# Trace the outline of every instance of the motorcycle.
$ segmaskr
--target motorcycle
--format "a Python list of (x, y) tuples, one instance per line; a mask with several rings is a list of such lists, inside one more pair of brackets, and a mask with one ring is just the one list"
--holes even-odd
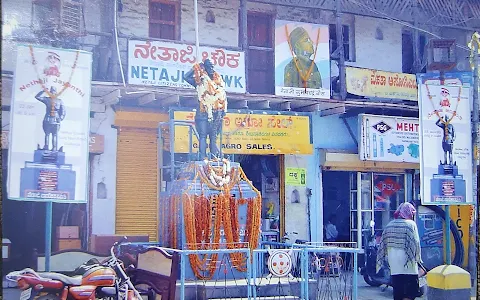
[[(386, 263), (377, 274), (376, 269), (376, 265), (377, 253), (379, 245), (375, 241), (372, 235), (370, 241), (366, 241), (365, 246), (365, 265), (361, 268), (360, 272), (364, 279), (367, 284), (374, 287), (380, 287), (381, 285), (385, 285), (384, 290), (385, 290), (390, 286), (392, 286), (392, 280), (389, 268)], [(418, 263), (419, 275), (419, 293), (417, 297), (420, 297), (424, 295), (426, 291), (426, 275), (428, 272), (427, 268), (420, 263)]]
[(142, 298), (125, 272), (123, 262), (116, 257), (114, 249), (118, 246), (117, 242), (110, 249), (111, 257), (107, 260), (101, 263), (95, 260), (91, 260), (79, 267), (74, 272), (76, 275), (72, 277), (57, 273), (49, 272), (45, 272), (39, 273), (29, 268), (9, 273), (6, 277), (7, 280), (17, 282), (17, 286), (22, 290), (19, 300), (92, 300), (99, 299), (132, 300), (141, 300)]
[(106, 295), (115, 295), (116, 291), (115, 286), (116, 275), (114, 270), (108, 267), (98, 266), (90, 269), (82, 275), (72, 277), (57, 273), (49, 272), (45, 272), (39, 273), (29, 268), (9, 273), (5, 279), (17, 282), (17, 285), (21, 291), (20, 300), (76, 300), (92, 300), (96, 299), (97, 291)]

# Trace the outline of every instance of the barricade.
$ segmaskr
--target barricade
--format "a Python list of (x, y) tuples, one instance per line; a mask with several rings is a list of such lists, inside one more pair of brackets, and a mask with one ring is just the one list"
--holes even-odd
[[(357, 249), (355, 243), (311, 243), (303, 250), (306, 252), (307, 262), (313, 265), (314, 279), (316, 283), (314, 287), (313, 299), (318, 300), (350, 300), (358, 298), (358, 255), (362, 249)], [(312, 291), (307, 290), (308, 297), (312, 300)], [(312, 285), (308, 284), (305, 288), (310, 289)]]
[[(358, 254), (362, 251), (353, 243), (332, 244), (326, 243), (294, 244), (263, 242), (260, 249), (256, 249), (251, 252), (248, 247), (240, 247), (233, 249), (186, 250), (161, 248), (170, 253), (177, 253), (180, 257), (179, 275), (176, 286), (176, 299), (183, 299), (267, 299), (271, 298), (317, 300), (350, 300), (358, 298)], [(145, 247), (158, 246), (151, 243), (144, 243)], [(287, 262), (291, 267), (285, 268)]]

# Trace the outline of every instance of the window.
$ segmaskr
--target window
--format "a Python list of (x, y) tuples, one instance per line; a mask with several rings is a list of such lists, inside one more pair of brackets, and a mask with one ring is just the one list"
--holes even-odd
[(247, 19), (248, 40), (249, 44), (248, 59), (248, 92), (255, 94), (273, 94), (274, 90), (273, 71), (274, 60), (273, 53), (273, 19), (272, 15), (253, 13), (249, 13)]
[[(353, 61), (354, 59), (354, 54), (353, 56), (354, 48), (353, 44), (351, 41), (351, 37), (350, 35), (351, 31), (351, 27), (348, 25), (344, 25), (342, 26), (343, 36), (344, 56), (345, 60), (349, 61)], [(336, 29), (336, 25), (334, 24), (330, 24), (329, 27), (330, 49), (330, 54), (332, 54), (337, 48), (338, 42)]]
[(174, 40), (178, 39), (178, 6), (177, 2), (162, 1), (156, 0), (150, 0), (149, 9), (149, 36), (153, 38), (165, 39)]
[[(402, 32), (402, 73), (415, 73), (414, 66), (414, 51), (413, 34), (410, 32)], [(419, 38), (419, 48), (418, 54), (420, 59), (422, 63), (421, 70), (417, 70), (420, 72), (425, 72), (426, 70), (425, 63), (427, 59), (425, 50), (427, 42), (426, 36), (420, 33)]]

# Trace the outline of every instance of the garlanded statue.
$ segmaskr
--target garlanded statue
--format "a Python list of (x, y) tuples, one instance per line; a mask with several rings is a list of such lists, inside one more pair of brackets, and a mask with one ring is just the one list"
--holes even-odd
[[(453, 144), (455, 140), (455, 133), (453, 125), (451, 124), (451, 120), (449, 120), (448, 116), (445, 116), (444, 118), (437, 120), (436, 125), (441, 128), (443, 129), (442, 148), (444, 152), (444, 164), (454, 165), (453, 156)], [(448, 159), (448, 164), (447, 161), (447, 157)]]
[[(37, 100), (45, 104), (46, 110), (42, 125), (45, 134), (45, 138), (43, 150), (58, 151), (58, 133), (60, 130), (60, 124), (64, 119), (66, 115), (66, 111), (64, 106), (63, 101), (55, 96), (57, 92), (53, 85), (50, 90), (45, 97), (41, 95), (45, 92), (43, 90), (38, 93), (35, 97)], [(49, 150), (50, 142), (50, 134), (52, 137), (52, 148)]]
[(214, 71), (214, 66), (210, 60), (206, 59), (203, 63), (195, 64), (191, 70), (184, 75), (184, 80), (196, 88), (198, 97), (198, 103), (195, 118), (195, 126), (199, 136), (199, 153), (202, 160), (207, 158), (206, 150), (207, 148), (207, 136), (209, 137), (210, 143), (210, 153), (218, 158), (220, 154), (216, 143), (218, 135), (221, 131), (223, 125), (223, 121), (227, 108), (227, 99), (225, 89), (225, 84), (222, 78), (218, 73)]
[[(284, 73), (284, 87), (296, 87), (318, 89), (322, 87), (322, 81), (321, 76), (315, 61), (316, 51), (307, 31), (301, 27), (296, 27), (289, 35), (287, 27), (285, 27), (287, 38), (292, 55), (292, 60), (285, 66)], [(318, 36), (317, 38), (317, 48), (318, 46)]]

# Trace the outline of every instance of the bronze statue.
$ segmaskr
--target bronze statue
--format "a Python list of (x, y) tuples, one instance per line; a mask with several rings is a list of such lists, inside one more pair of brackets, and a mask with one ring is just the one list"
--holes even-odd
[(218, 158), (220, 154), (216, 142), (219, 134), (223, 125), (223, 121), (227, 108), (227, 101), (225, 89), (225, 84), (222, 78), (218, 73), (214, 71), (214, 67), (210, 60), (206, 59), (203, 63), (195, 64), (191, 70), (184, 75), (184, 80), (196, 88), (198, 97), (198, 103), (195, 116), (195, 126), (199, 136), (199, 148), (200, 160), (207, 157), (206, 151), (207, 145), (206, 139), (208, 135), (210, 142), (210, 153)]
[(51, 97), (50, 95), (56, 95), (56, 90), (52, 85), (49, 95), (43, 96), (41, 95), (45, 92), (42, 90), (34, 97), (39, 101), (46, 105), (46, 112), (43, 121), (43, 129), (45, 133), (45, 141), (44, 145), (43, 150), (49, 150), (50, 141), (50, 134), (52, 137), (52, 146), (51, 151), (58, 151), (58, 133), (60, 129), (60, 123), (65, 119), (66, 111), (62, 100), (56, 97)]
[(455, 139), (455, 133), (453, 125), (449, 123), (449, 119), (446, 115), (443, 119), (439, 119), (436, 123), (437, 126), (443, 129), (442, 148), (444, 152), (444, 164), (447, 165), (447, 157), (448, 159), (448, 164), (450, 165), (454, 165), (453, 158), (453, 143)]
[[(290, 62), (285, 66), (284, 73), (284, 87), (296, 87), (318, 89), (322, 87), (322, 81), (320, 73), (316, 64), (311, 58), (315, 52), (313, 43), (309, 36), (308, 32), (303, 27), (297, 27), (287, 36), (292, 53), (293, 51), (294, 56)], [(309, 74), (309, 69), (312, 72)]]

